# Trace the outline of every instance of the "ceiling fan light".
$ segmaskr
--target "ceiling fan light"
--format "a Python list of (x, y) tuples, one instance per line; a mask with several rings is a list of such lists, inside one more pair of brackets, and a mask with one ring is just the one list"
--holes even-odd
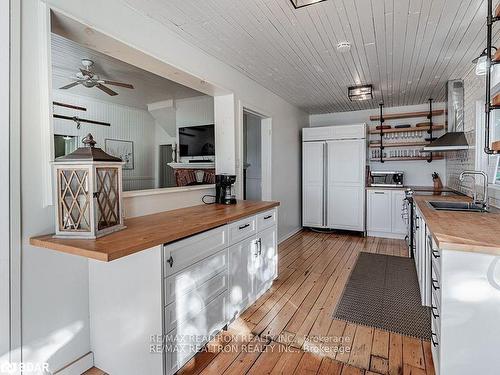
[(293, 5), (295, 9), (301, 8), (307, 6), (324, 1), (327, 1), (325, 0), (291, 0), (291, 2)]
[(373, 87), (370, 83), (369, 85), (364, 85), (352, 86), (348, 88), (348, 96), (351, 101), (357, 101), (368, 100), (373, 99)]

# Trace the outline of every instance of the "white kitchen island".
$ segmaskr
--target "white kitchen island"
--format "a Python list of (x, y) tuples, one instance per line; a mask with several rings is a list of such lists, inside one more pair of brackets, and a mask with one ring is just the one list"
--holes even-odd
[[(129, 221), (127, 230), (95, 240), (65, 240), (44, 236), (31, 239), (32, 243), (44, 247), (76, 254), (80, 251), (89, 257), (89, 293), (91, 344), (95, 366), (110, 374), (174, 374), (213, 337), (233, 320), (270, 287), (277, 274), (277, 202), (240, 202), (233, 206), (197, 206), (199, 211), (194, 207), (143, 217), (142, 223), (162, 221), (153, 229), (139, 226), (139, 222)], [(177, 239), (136, 251), (130, 249), (140, 243), (152, 241), (152, 236), (156, 242), (165, 237)], [(214, 211), (212, 220), (205, 210)], [(114, 259), (117, 253), (126, 254)], [(165, 234), (158, 233), (163, 228)]]

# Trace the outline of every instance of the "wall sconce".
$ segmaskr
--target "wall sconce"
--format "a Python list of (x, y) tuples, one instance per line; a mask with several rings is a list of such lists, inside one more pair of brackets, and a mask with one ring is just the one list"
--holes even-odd
[(348, 96), (351, 101), (359, 101), (373, 99), (373, 85), (369, 84), (368, 85), (352, 86), (348, 88)]

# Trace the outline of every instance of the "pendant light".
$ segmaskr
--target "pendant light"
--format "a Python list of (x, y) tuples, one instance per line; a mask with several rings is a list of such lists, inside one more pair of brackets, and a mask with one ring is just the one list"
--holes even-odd
[[(472, 61), (476, 66), (475, 72), (477, 76), (481, 76), (486, 74), (487, 68), (487, 49), (485, 48), (482, 52), (479, 57), (478, 57)], [(490, 47), (493, 49), (496, 51), (496, 47)], [(491, 53), (494, 54), (494, 53), (495, 52)]]

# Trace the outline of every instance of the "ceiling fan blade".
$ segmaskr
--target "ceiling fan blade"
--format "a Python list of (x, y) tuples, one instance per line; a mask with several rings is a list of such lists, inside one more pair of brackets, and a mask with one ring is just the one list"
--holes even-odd
[(134, 86), (130, 84), (113, 81), (105, 80), (103, 81), (105, 84), (118, 86), (131, 89), (134, 89)]
[(73, 87), (79, 84), (81, 82), (73, 82), (69, 84), (62, 87), (59, 88), (61, 89), (68, 89)]
[(109, 88), (99, 83), (94, 87), (96, 87), (103, 91), (109, 95), (111, 96), (115, 96), (119, 94)]

